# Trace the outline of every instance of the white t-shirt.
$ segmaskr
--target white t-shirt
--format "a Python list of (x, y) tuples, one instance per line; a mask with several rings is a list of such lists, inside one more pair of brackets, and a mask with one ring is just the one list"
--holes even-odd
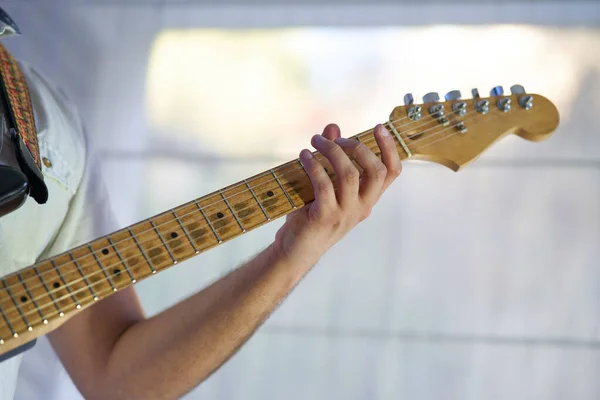
[[(42, 165), (42, 172), (49, 191), (48, 203), (40, 206), (30, 197), (22, 207), (0, 219), (0, 277), (31, 265), (41, 259), (64, 251), (114, 230), (115, 225), (106, 194), (99, 180), (98, 167), (92, 160), (82, 124), (75, 108), (59, 88), (28, 64), (20, 63), (28, 83), (34, 109), (40, 152), (40, 156), (46, 160)], [(41, 366), (45, 362), (53, 362), (55, 367), (61, 366), (55, 361), (40, 359), (41, 351), (47, 356), (54, 356), (46, 350), (38, 350), (34, 349), (0, 363), (0, 400), (12, 400), (15, 396), (15, 390), (20, 364), (24, 360), (18, 389), (29, 392), (17, 398), (52, 398), (47, 388), (39, 387), (40, 380), (39, 373), (53, 374)], [(28, 381), (29, 375), (37, 378)], [(28, 363), (28, 358), (37, 358)], [(24, 367), (31, 365), (30, 369)]]

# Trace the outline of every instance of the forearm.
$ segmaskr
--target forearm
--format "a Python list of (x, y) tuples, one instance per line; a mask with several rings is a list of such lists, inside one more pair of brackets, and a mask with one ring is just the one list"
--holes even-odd
[(110, 398), (144, 399), (149, 397), (170, 399), (179, 397), (200, 383), (229, 358), (251, 335), (312, 266), (284, 259), (271, 246), (252, 260), (197, 294), (153, 317), (133, 325), (122, 334), (113, 347), (106, 370), (107, 378), (102, 388), (109, 391)]

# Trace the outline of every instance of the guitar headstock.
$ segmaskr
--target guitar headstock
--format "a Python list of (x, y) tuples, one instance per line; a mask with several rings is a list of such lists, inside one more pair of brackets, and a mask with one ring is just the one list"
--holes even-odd
[(487, 148), (502, 137), (512, 133), (531, 141), (540, 141), (549, 137), (559, 124), (559, 115), (556, 107), (551, 101), (539, 94), (527, 94), (521, 85), (513, 85), (510, 95), (504, 95), (501, 85), (492, 89), (490, 97), (479, 97), (478, 89), (473, 89), (471, 99), (462, 99), (459, 91), (452, 91), (446, 94), (444, 101), (440, 101), (438, 93), (429, 93), (425, 95), (421, 104), (414, 104), (412, 94), (405, 95), (405, 105), (396, 107), (390, 116), (390, 121), (396, 129), (396, 134), (400, 135), (412, 159), (431, 161), (444, 165), (456, 171), (475, 159)]

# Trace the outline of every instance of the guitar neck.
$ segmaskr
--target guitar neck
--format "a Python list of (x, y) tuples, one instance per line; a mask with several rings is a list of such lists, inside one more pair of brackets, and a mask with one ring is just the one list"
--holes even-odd
[[(289, 213), (314, 200), (312, 185), (300, 162), (296, 159), (227, 187), (70, 250), (0, 279), (0, 356), (57, 327), (69, 318), (99, 300), (183, 261)], [(475, 89), (473, 102), (462, 101), (458, 91), (448, 92), (447, 102), (439, 103), (436, 95), (428, 94), (426, 103), (395, 107), (386, 126), (396, 139), (396, 147), (401, 159), (411, 158), (436, 162), (457, 171), (475, 159), (493, 143), (508, 134), (514, 133), (528, 140), (541, 141), (550, 136), (559, 123), (558, 111), (553, 103), (543, 96), (526, 94), (521, 85), (513, 85), (510, 96), (503, 96), (501, 88), (494, 88), (494, 97), (480, 98)], [(362, 142), (380, 157), (374, 133), (370, 130), (351, 137)], [(321, 161), (335, 185), (335, 174), (327, 160), (316, 152), (315, 157)]]
[[(296, 159), (202, 197), (189, 202), (45, 260), (1, 279), (0, 300), (0, 344), (7, 345), (21, 336), (39, 336), (49, 329), (45, 326), (54, 325), (93, 304), (97, 301), (153, 275), (291, 212), (314, 200), (312, 185), (300, 162)], [(351, 137), (361, 141), (380, 156), (378, 147), (371, 130)], [(316, 152), (315, 157), (320, 160), (335, 184), (335, 175), (327, 160)], [(408, 157), (401, 144), (402, 139), (397, 135), (397, 148), (402, 159)]]

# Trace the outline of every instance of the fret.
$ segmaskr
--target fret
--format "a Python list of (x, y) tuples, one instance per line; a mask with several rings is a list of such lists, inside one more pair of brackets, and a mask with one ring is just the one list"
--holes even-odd
[(236, 220), (232, 212), (225, 204), (220, 194), (216, 193), (198, 199), (198, 203), (201, 207), (212, 226), (217, 233), (222, 242), (237, 236), (243, 232)]
[(139, 242), (137, 238), (129, 228), (127, 229), (130, 235), (133, 239), (139, 249), (145, 260), (150, 269), (152, 274), (156, 274), (156, 270), (142, 247)]
[(155, 269), (147, 255), (129, 227), (120, 230), (97, 240), (93, 243), (93, 247), (105, 263), (111, 266), (121, 264), (134, 283), (141, 280), (146, 277), (156, 273)]
[(193, 200), (175, 209), (178, 220), (188, 233), (196, 250), (201, 251), (208, 249), (219, 243), (219, 239), (220, 239), (209, 223), (210, 222), (201, 211), (200, 207), (196, 200)]
[[(13, 337), (18, 337), (18, 334), (15, 329), (11, 323), (10, 319), (6, 313), (5, 314), (4, 308), (1, 304), (0, 306), (0, 314), (1, 312), (3, 318)], [(4, 341), (1, 337), (0, 340), (1, 340), (0, 344), (4, 344)]]
[[(302, 206), (314, 200), (314, 194), (311, 181), (304, 169), (305, 168), (298, 168), (296, 163), (290, 163), (282, 165), (278, 168), (280, 181), (286, 192), (293, 200), (297, 206)], [(333, 171), (327, 162), (322, 162), (327, 173), (330, 177), (334, 176)]]
[[(73, 292), (82, 306), (99, 300), (99, 293), (103, 294), (112, 290), (113, 286), (112, 282), (108, 277), (103, 267), (97, 264), (88, 243), (65, 253), (69, 258), (62, 255), (54, 258), (61, 268), (66, 279), (70, 279), (68, 274), (64, 274), (64, 267), (70, 267), (73, 265), (77, 268), (69, 276), (73, 279), (68, 281), (71, 288), (76, 287)], [(65, 259), (61, 262), (61, 258)]]
[(86, 275), (82, 269), (81, 266), (70, 251), (67, 253), (81, 275), (86, 287), (87, 287), (91, 294), (93, 299), (96, 301), (98, 298), (94, 290), (90, 284), (88, 280)]
[(177, 264), (178, 261), (175, 258), (171, 250), (167, 245), (162, 235), (151, 218), (147, 220), (149, 222), (159, 238), (163, 246), (167, 251), (170, 257), (173, 264)]
[(179, 217), (174, 209), (171, 210), (171, 211), (175, 219), (185, 234), (186, 238), (187, 238), (189, 243), (192, 247), (195, 253), (195, 254), (199, 254), (199, 250), (194, 243), (188, 231), (183, 222)]
[[(110, 285), (112, 291), (116, 291), (119, 289), (115, 285), (115, 277), (118, 277), (120, 274), (120, 269), (116, 269), (115, 275), (109, 273), (99, 259), (96, 253), (88, 243), (88, 248), (96, 263), (100, 268), (104, 276)], [(98, 299), (95, 295), (94, 300)]]
[(17, 276), (20, 282), (24, 288), (30, 301), (32, 302), (35, 308), (38, 312), (42, 321), (44, 324), (48, 324), (48, 321), (38, 303), (34, 294), (31, 292), (21, 274), (22, 273), (17, 273)]
[[(100, 239), (97, 243), (100, 247), (105, 239), (109, 246), (104, 246), (102, 249), (95, 249), (98, 255), (98, 250), (103, 258), (103, 264), (108, 259), (108, 264), (113, 270), (113, 276), (120, 276), (120, 272), (114, 269), (115, 265), (120, 264), (125, 270), (130, 279), (131, 283), (134, 284), (138, 281), (137, 280), (130, 269), (128, 267), (126, 261), (122, 256), (120, 252), (113, 242), (109, 236), (104, 236), (106, 237)], [(106, 247), (111, 247), (118, 259), (118, 263), (113, 262), (114, 258), (111, 255), (111, 251)]]
[(222, 191), (219, 191), (220, 194), (230, 211), (234, 217), (243, 233), (247, 232), (242, 223), (239, 219), (232, 207), (227, 198), (223, 193)]
[(287, 192), (281, 183), (274, 170), (272, 168), (270, 171), (278, 184), (281, 188), (292, 207), (294, 210), (296, 207), (296, 206)]
[[(294, 209), (291, 202), (288, 201), (283, 189), (273, 178), (270, 173), (263, 173), (247, 180), (247, 184), (253, 188), (253, 192), (261, 207), (269, 218), (273, 219), (286, 214)], [(265, 222), (269, 220), (264, 220), (260, 222)]]
[(150, 220), (169, 251), (178, 262), (189, 258), (195, 255), (196, 251), (191, 241), (186, 240), (187, 235), (183, 229), (180, 221), (173, 216), (175, 215), (172, 210), (153, 217)]
[[(73, 301), (76, 306), (76, 309), (80, 309), (81, 305), (72, 290), (70, 286), (67, 282), (64, 276), (60, 270), (60, 269), (54, 259), (50, 259), (50, 261), (53, 267), (57, 272), (59, 277), (62, 282), (62, 283), (67, 290)], [(61, 298), (65, 296), (61, 296), (60, 298)]]
[(245, 228), (239, 233), (244, 233), (261, 225), (267, 221), (262, 210), (262, 205), (249, 191), (244, 184), (238, 183), (231, 186), (220, 192), (221, 196), (226, 198), (228, 202), (228, 206), (234, 216), (241, 222), (236, 225)]
[(32, 268), (39, 281), (40, 281), (44, 288), (48, 296), (51, 300), (55, 307), (57, 311), (59, 316), (62, 317), (64, 316), (64, 312), (62, 311), (60, 306), (56, 300), (53, 294), (42, 275), (39, 271), (35, 264)]
[(244, 178), (244, 181), (243, 181), (263, 213), (267, 221), (271, 221), (271, 219), (269, 215), (258, 198), (256, 194), (253, 189), (248, 182)]
[(71, 309), (75, 309), (77, 304), (75, 297), (71, 296), (70, 289), (64, 282), (64, 280), (60, 274), (60, 270), (56, 268), (52, 260), (47, 260), (38, 264), (35, 268), (45, 286), (51, 288), (48, 292), (49, 295), (58, 306), (59, 310), (59, 316), (64, 316), (65, 313)]
[[(10, 288), (7, 284), (5, 279), (0, 279), (12, 302), (15, 306), (18, 312), (28, 331), (32, 331), (32, 327), (25, 314), (21, 308), (20, 304), (16, 301)], [(18, 329), (17, 325), (13, 318), (13, 325)]]
[(218, 243), (222, 243), (222, 241), (219, 235), (216, 231), (205, 212), (198, 202), (198, 200), (194, 200), (194, 201), (202, 215), (204, 219), (205, 219), (213, 233)]
[(157, 272), (161, 270), (172, 266), (177, 263), (170, 250), (166, 245), (158, 230), (150, 218), (143, 221), (130, 227), (131, 231), (136, 237), (139, 244)]

